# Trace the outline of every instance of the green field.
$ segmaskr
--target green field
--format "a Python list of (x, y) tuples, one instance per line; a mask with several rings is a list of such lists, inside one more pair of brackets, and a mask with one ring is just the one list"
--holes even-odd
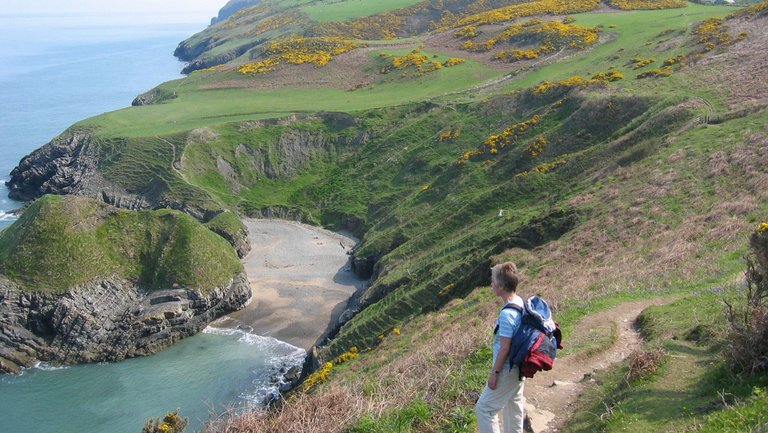
[(439, 96), (445, 93), (454, 92), (496, 77), (501, 74), (484, 67), (476, 62), (467, 62), (458, 66), (442, 69), (419, 78), (373, 85), (354, 91), (330, 89), (293, 89), (261, 90), (239, 89), (206, 90), (188, 89), (183, 79), (164, 84), (164, 88), (177, 92), (178, 97), (163, 104), (128, 108), (108, 113), (83, 121), (77, 125), (99, 127), (99, 135), (107, 136), (144, 137), (187, 131), (198, 127), (250, 120), (280, 117), (295, 113), (305, 113), (321, 111), (339, 111), (352, 112), (360, 110), (404, 104)]
[[(188, 78), (163, 84), (162, 88), (177, 93), (178, 97), (164, 104), (123, 109), (86, 120), (80, 124), (98, 126), (102, 135), (132, 137), (162, 135), (190, 130), (202, 126), (249, 120), (279, 117), (291, 114), (319, 111), (353, 111), (397, 105), (433, 98), (450, 101), (445, 95), (459, 92), (474, 85), (499, 77), (503, 72), (493, 71), (476, 62), (469, 62), (452, 68), (446, 68), (419, 78), (381, 83), (354, 91), (327, 89), (291, 89), (261, 90), (237, 89), (199, 90), (198, 86), (212, 80), (201, 73), (194, 74)], [(604, 32), (616, 38), (582, 53), (576, 52), (562, 60), (526, 73), (521, 77), (506, 81), (501, 91), (513, 91), (526, 88), (545, 80), (559, 80), (575, 75), (588, 77), (597, 72), (615, 69), (624, 73), (625, 78), (619, 85), (623, 88), (634, 91), (669, 92), (691, 92), (685, 79), (677, 79), (674, 75), (664, 80), (638, 80), (633, 77), (639, 72), (626, 65), (631, 57), (654, 57), (658, 60), (651, 67), (660, 65), (664, 58), (683, 53), (687, 49), (684, 45), (672, 51), (654, 52), (655, 44), (664, 37), (658, 36), (666, 29), (684, 32), (695, 22), (711, 16), (723, 16), (732, 11), (731, 7), (716, 7), (691, 4), (685, 9), (576, 14), (577, 24), (588, 26), (604, 25)], [(474, 97), (474, 92), (468, 95), (471, 101)], [(618, 53), (618, 58), (610, 58)]]
[(360, 17), (370, 16), (406, 7), (424, 1), (422, 0), (348, 0), (343, 2), (324, 2), (326, 1), (314, 2), (308, 6), (303, 6), (302, 11), (306, 13), (314, 20), (322, 22), (327, 22), (342, 21)]

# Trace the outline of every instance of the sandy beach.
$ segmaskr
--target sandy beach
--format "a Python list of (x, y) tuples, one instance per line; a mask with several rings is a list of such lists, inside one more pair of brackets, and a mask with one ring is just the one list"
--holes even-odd
[(357, 243), (356, 239), (319, 228), (289, 221), (257, 219), (245, 219), (252, 250), (243, 260), (253, 293), (252, 301), (247, 307), (215, 322), (213, 326), (231, 328), (239, 327), (259, 335), (270, 336), (307, 350), (316, 343), (338, 319), (345, 308), (348, 300), (364, 283), (351, 271), (347, 252)]

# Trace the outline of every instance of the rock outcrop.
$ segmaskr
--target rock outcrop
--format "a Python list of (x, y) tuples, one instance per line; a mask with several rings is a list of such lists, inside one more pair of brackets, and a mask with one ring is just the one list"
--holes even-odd
[(151, 90), (141, 94), (135, 98), (132, 102), (131, 106), (143, 106), (148, 105), (159, 104), (168, 101), (177, 97), (176, 93), (160, 88), (155, 88)]
[[(6, 184), (9, 189), (9, 197), (19, 200), (27, 201), (35, 199), (45, 194), (75, 194), (96, 184), (105, 184), (104, 180), (98, 176), (97, 169), (99, 161), (99, 154), (98, 145), (86, 131), (82, 133), (66, 133), (24, 157), (19, 164), (11, 173), (11, 178)], [(143, 200), (137, 199), (136, 207), (146, 205)]]
[(0, 371), (15, 373), (40, 361), (58, 364), (69, 364), (85, 362), (113, 361), (156, 353), (183, 338), (199, 332), (210, 322), (223, 315), (241, 308), (249, 301), (251, 293), (246, 274), (242, 272), (235, 277), (228, 286), (215, 288), (204, 293), (198, 290), (180, 288), (158, 291), (145, 291), (126, 280), (116, 277), (72, 288), (63, 295), (57, 295), (26, 292), (12, 282), (0, 276)]
[(65, 195), (77, 195), (95, 198), (117, 207), (133, 210), (155, 209), (168, 207), (184, 211), (199, 219), (203, 216), (204, 209), (184, 209), (183, 204), (167, 202), (162, 196), (163, 191), (149, 189), (139, 194), (128, 191), (123, 187), (104, 178), (99, 168), (103, 158), (98, 140), (89, 133), (75, 131), (62, 134), (23, 158), (17, 167), (12, 170), (10, 179), (6, 184), (9, 189), (9, 197), (24, 201), (34, 200), (46, 194)]

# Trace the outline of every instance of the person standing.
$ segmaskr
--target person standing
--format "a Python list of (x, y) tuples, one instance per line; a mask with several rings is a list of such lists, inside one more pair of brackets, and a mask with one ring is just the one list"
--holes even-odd
[(508, 362), (512, 339), (520, 327), (522, 318), (523, 300), (516, 293), (519, 277), (515, 263), (507, 262), (491, 267), (491, 286), (494, 293), (504, 301), (505, 306), (515, 306), (520, 308), (502, 308), (496, 323), (493, 347), (493, 368), (475, 408), (480, 433), (500, 433), (498, 412), (503, 411), (504, 433), (522, 433), (524, 418), (524, 381), (520, 376), (518, 366), (510, 367)]

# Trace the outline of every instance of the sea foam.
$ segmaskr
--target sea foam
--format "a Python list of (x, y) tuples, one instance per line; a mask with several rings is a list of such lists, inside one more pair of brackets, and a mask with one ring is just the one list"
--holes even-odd
[(280, 385), (285, 383), (284, 373), (293, 367), (301, 367), (306, 357), (306, 351), (300, 348), (272, 337), (262, 336), (239, 329), (225, 328), (218, 328), (208, 326), (202, 332), (206, 334), (228, 336), (238, 336), (238, 342), (253, 346), (263, 353), (271, 353), (275, 355), (265, 359), (265, 367), (269, 374), (259, 374), (252, 382), (252, 388), (238, 395), (246, 406), (251, 408), (263, 406), (267, 396), (278, 394)]

